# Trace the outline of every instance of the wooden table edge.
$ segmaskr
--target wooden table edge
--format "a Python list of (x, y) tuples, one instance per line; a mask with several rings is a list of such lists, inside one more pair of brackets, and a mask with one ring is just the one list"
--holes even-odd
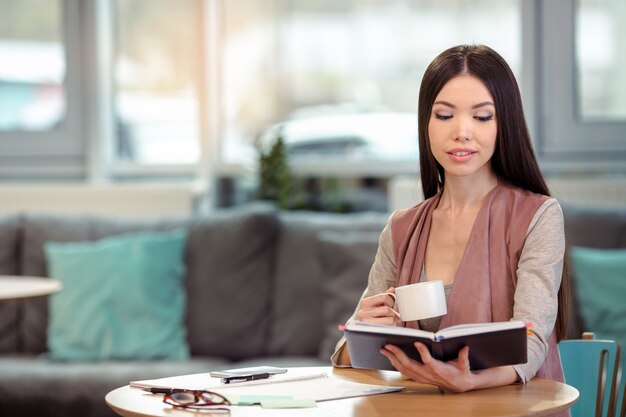
[[(510, 414), (511, 417), (516, 416), (531, 417), (550, 416), (568, 410), (578, 400), (580, 393), (576, 388), (565, 383), (537, 378), (533, 381), (539, 382), (544, 381), (554, 384), (562, 385), (565, 390), (566, 402), (547, 410), (541, 410), (531, 411), (521, 414)], [(138, 394), (143, 392), (139, 389), (130, 387), (130, 385), (126, 385), (112, 390), (106, 394), (105, 399), (106, 404), (116, 413), (121, 416), (128, 417), (154, 417), (154, 415), (146, 412), (131, 410), (120, 407), (112, 403), (110, 399), (127, 390), (136, 390)], [(359, 373), (365, 370), (361, 370), (350, 368), (313, 367), (310, 369), (332, 369), (332, 373), (341, 378), (353, 379), (350, 374), (354, 372)], [(383, 373), (390, 371), (366, 371), (373, 373), (371, 377), (379, 380), (378, 383), (386, 383)], [(425, 385), (416, 383), (412, 381), (407, 381), (408, 384), (412, 385), (416, 384), (424, 387)], [(376, 381), (358, 381), (366, 383), (377, 383)], [(488, 390), (497, 390), (506, 387), (496, 387)], [(518, 384), (521, 389), (527, 384)], [(471, 391), (477, 393), (484, 390)], [(261, 406), (252, 406), (261, 409)], [(340, 399), (332, 401), (344, 401)], [(452, 396), (457, 394), (448, 394)], [(428, 386), (429, 387), (435, 389), (434, 387)]]

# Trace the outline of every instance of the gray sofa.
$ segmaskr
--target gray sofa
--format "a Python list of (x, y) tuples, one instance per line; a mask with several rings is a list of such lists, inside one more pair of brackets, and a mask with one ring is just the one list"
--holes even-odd
[[(0, 303), (0, 416), (114, 416), (103, 401), (106, 393), (133, 380), (202, 372), (229, 367), (261, 364), (283, 366), (329, 365), (328, 358), (340, 334), (336, 327), (350, 315), (367, 281), (367, 275), (375, 253), (379, 234), (387, 220), (387, 214), (365, 213), (345, 215), (314, 213), (282, 213), (267, 205), (254, 205), (249, 207), (218, 211), (209, 215), (155, 221), (117, 220), (88, 217), (47, 216), (23, 214), (0, 219), (0, 275), (48, 276), (43, 247), (45, 242), (95, 240), (106, 236), (148, 230), (167, 230), (183, 226), (188, 230), (185, 252), (187, 302), (185, 323), (192, 359), (185, 361), (151, 361), (55, 362), (45, 358), (49, 303), (47, 298)], [(610, 247), (626, 245), (626, 216), (623, 211), (605, 212), (574, 208), (566, 210), (566, 233), (579, 245)], [(574, 310), (571, 335), (578, 336), (583, 326)]]
[[(46, 358), (46, 334), (48, 322), (48, 298), (0, 303), (0, 416), (115, 416), (103, 401), (106, 393), (133, 380), (203, 372), (230, 367), (262, 364), (284, 366), (328, 365), (331, 352), (340, 335), (336, 326), (349, 315), (367, 281), (367, 273), (375, 252), (378, 234), (386, 222), (386, 215), (370, 213), (347, 216), (330, 214), (280, 213), (270, 206), (260, 204), (238, 209), (222, 210), (209, 215), (154, 221), (124, 221), (100, 218), (53, 216), (23, 214), (0, 219), (0, 275), (48, 276), (43, 244), (49, 241), (61, 242), (95, 240), (106, 236), (149, 230), (166, 230), (185, 227), (188, 231), (184, 257), (186, 269), (186, 327), (191, 360), (76, 362), (55, 362)], [(348, 290), (341, 293), (334, 292), (335, 284)]]

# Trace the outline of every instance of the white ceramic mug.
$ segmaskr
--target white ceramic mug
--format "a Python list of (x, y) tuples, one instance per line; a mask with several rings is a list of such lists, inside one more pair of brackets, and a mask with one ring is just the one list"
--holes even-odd
[(409, 321), (420, 320), (445, 315), (447, 312), (446, 300), (443, 282), (439, 280), (433, 280), (397, 287), (395, 289), (395, 293), (387, 293), (395, 300), (398, 311), (394, 311), (402, 321)]

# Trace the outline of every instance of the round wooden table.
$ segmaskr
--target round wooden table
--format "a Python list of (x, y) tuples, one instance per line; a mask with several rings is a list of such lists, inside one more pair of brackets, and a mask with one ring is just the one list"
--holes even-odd
[(60, 281), (47, 278), (19, 276), (0, 276), (0, 301), (15, 300), (46, 296), (60, 291), (62, 287)]
[[(541, 416), (555, 413), (568, 409), (576, 400), (579, 394), (576, 389), (565, 384), (547, 380), (535, 379), (528, 383), (474, 391), (460, 394), (442, 393), (438, 388), (405, 380), (396, 372), (324, 367), (305, 368), (312, 374), (324, 371), (335, 377), (357, 382), (384, 385), (403, 385), (406, 389), (400, 392), (319, 402), (315, 408), (287, 409), (264, 409), (259, 406), (232, 406), (230, 416), (290, 416), (297, 415), (301, 417), (313, 416), (358, 417), (389, 416), (397, 417), (412, 416), (428, 417), (491, 416)], [(207, 413), (186, 411), (174, 409), (162, 402), (162, 396), (147, 393), (137, 388), (125, 386), (109, 392), (105, 399), (108, 405), (117, 413), (126, 417), (171, 417), (196, 415), (207, 415)]]

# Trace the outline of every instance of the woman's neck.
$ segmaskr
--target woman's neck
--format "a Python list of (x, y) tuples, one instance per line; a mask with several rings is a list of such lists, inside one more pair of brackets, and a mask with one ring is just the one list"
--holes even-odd
[(491, 173), (488, 175), (482, 176), (478, 178), (474, 177), (460, 177), (446, 176), (443, 192), (438, 207), (439, 209), (450, 210), (453, 212), (458, 212), (470, 209), (477, 209), (481, 207), (485, 197), (498, 185), (498, 180), (495, 174)]

